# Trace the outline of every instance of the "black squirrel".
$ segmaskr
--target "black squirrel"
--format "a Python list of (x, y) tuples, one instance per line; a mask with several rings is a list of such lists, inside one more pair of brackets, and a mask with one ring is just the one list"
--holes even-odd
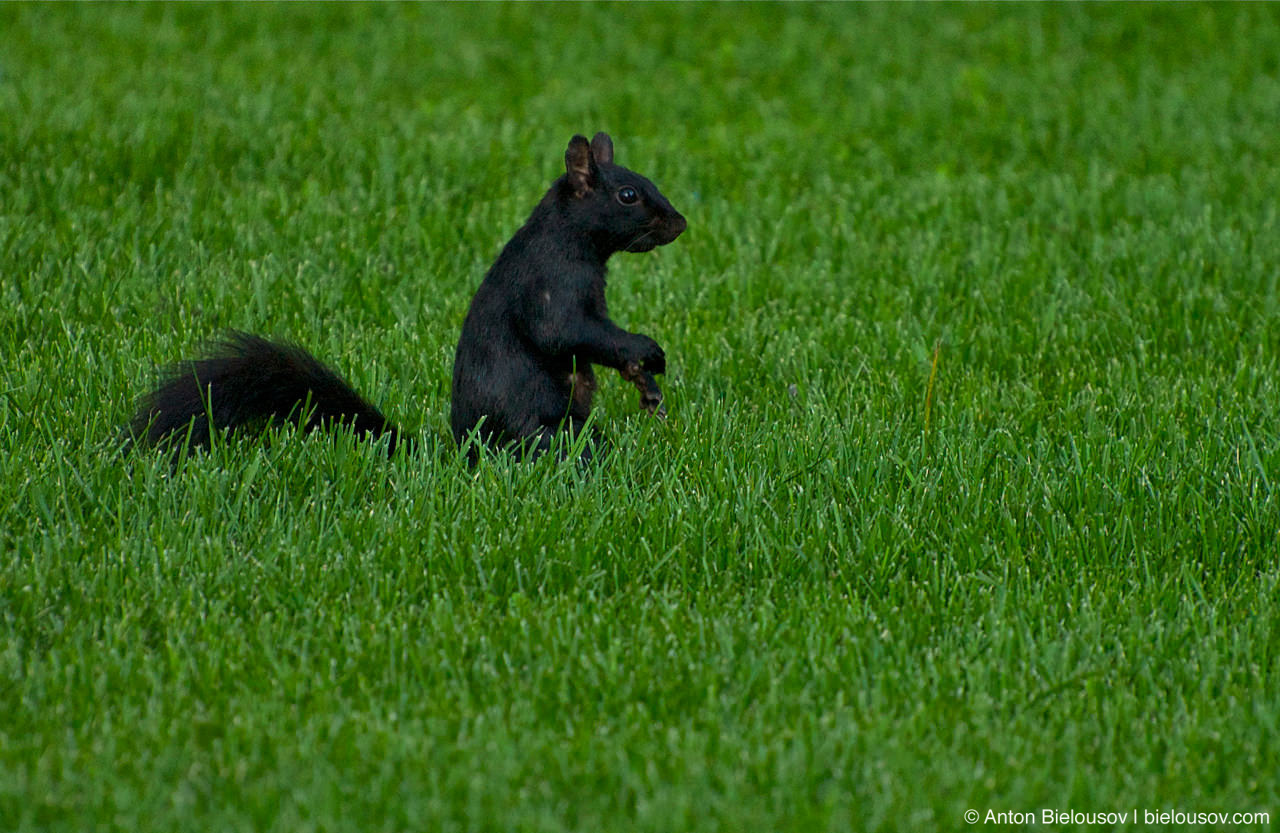
[[(473, 432), (490, 447), (522, 449), (533, 456), (546, 452), (558, 431), (582, 432), (597, 384), (592, 364), (613, 367), (641, 392), (640, 407), (660, 417), (665, 413), (654, 375), (665, 373), (665, 353), (654, 339), (621, 329), (609, 319), (604, 295), (607, 259), (616, 251), (643, 252), (674, 241), (686, 228), (686, 221), (648, 179), (613, 163), (613, 144), (608, 134), (598, 132), (590, 144), (581, 134), (572, 137), (565, 154), (566, 173), (558, 178), (488, 271), (472, 301), (456, 351), (452, 388), (451, 421), (454, 440), (462, 445)], [(349, 424), (357, 434), (373, 438), (388, 435), (388, 451), (407, 442), (399, 429), (332, 370), (301, 348), (234, 331), (206, 358), (171, 366), (157, 389), (144, 398), (126, 430), (128, 439), (139, 444), (209, 447), (212, 432), (260, 427), (271, 420), (286, 420), (308, 430), (335, 423)], [(590, 459), (597, 438), (588, 438), (581, 456)]]

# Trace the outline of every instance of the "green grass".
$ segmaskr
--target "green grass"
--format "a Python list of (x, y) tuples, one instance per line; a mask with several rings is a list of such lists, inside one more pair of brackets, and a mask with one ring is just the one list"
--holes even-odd
[[(0, 18), (0, 828), (24, 831), (739, 830), (966, 829), (964, 810), (1280, 812), (1280, 166), (1280, 10), (1273, 6), (542, 6), (5, 6)], [(609, 291), (614, 318), (666, 346), (668, 422), (645, 419), (622, 380), (604, 376), (597, 415), (617, 451), (590, 471), (496, 459), (469, 470), (447, 439), (449, 378), (461, 318), (485, 268), (559, 171), (569, 136), (611, 131), (620, 162), (652, 177), (691, 223), (672, 247), (615, 260)], [(116, 455), (114, 434), (157, 371), (230, 326), (303, 342), (429, 445), (426, 454), (389, 461), (349, 437), (231, 441), (171, 471), (162, 454)], [(926, 427), (933, 345), (941, 344)]]

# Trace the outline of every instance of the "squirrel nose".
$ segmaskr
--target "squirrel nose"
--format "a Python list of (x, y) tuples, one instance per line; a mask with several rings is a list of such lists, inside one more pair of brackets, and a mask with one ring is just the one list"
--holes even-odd
[(672, 238), (673, 239), (680, 234), (686, 229), (687, 225), (686, 219), (680, 213), (675, 213), (673, 217), (669, 219), (668, 224)]

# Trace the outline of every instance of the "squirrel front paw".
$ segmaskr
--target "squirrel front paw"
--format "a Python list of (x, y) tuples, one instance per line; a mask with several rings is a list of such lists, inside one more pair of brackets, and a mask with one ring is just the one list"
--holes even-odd
[(628, 362), (620, 372), (622, 378), (635, 386), (640, 393), (639, 405), (641, 409), (660, 419), (666, 419), (666, 410), (663, 404), (663, 395), (651, 373), (644, 370), (635, 362)]
[(650, 337), (642, 335), (635, 335), (636, 341), (632, 361), (639, 365), (643, 370), (653, 374), (665, 374), (665, 353), (659, 344)]

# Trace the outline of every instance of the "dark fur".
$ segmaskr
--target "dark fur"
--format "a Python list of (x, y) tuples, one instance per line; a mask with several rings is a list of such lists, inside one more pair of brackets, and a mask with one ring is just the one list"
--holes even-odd
[(309, 430), (337, 423), (350, 424), (357, 433), (375, 438), (390, 433), (389, 450), (393, 451), (400, 440), (398, 431), (379, 411), (360, 397), (341, 377), (298, 346), (271, 342), (252, 334), (233, 332), (204, 359), (180, 363), (170, 368), (158, 388), (143, 401), (128, 428), (132, 440), (154, 446), (176, 441), (207, 448), (210, 444), (211, 425), (218, 429), (262, 428), (272, 420), (284, 420)]
[[(545, 450), (561, 425), (577, 433), (588, 416), (597, 381), (590, 365), (597, 364), (624, 371), (633, 363), (646, 373), (648, 385), (661, 400), (651, 375), (665, 372), (665, 352), (652, 338), (622, 330), (609, 319), (604, 295), (607, 259), (617, 251), (643, 252), (672, 241), (685, 229), (685, 220), (648, 179), (613, 163), (612, 142), (601, 132), (589, 145), (584, 137), (575, 136), (566, 152), (566, 174), (557, 180), (490, 269), (473, 300), (458, 344), (453, 375), (452, 428), (458, 442), (479, 425), (481, 438), (493, 445), (532, 441), (536, 450)], [(639, 199), (631, 206), (618, 199), (624, 188), (633, 188)]]
[[(548, 449), (556, 432), (564, 428), (578, 434), (587, 418), (596, 384), (592, 364), (613, 367), (641, 391), (641, 407), (660, 415), (662, 396), (652, 376), (665, 372), (665, 354), (653, 339), (618, 328), (608, 317), (604, 294), (607, 259), (616, 251), (644, 252), (675, 240), (687, 223), (650, 181), (614, 163), (611, 138), (601, 132), (590, 142), (576, 135), (566, 149), (566, 173), (556, 181), (489, 270), (471, 304), (458, 345), (453, 376), (452, 423), (454, 438), (461, 444), (472, 431), (492, 447), (523, 447), (536, 455)], [(272, 420), (287, 420), (308, 430), (334, 423), (350, 424), (357, 433), (375, 438), (388, 433), (391, 450), (403, 442), (398, 429), (336, 374), (301, 348), (235, 332), (210, 357), (173, 366), (157, 389), (143, 400), (128, 429), (132, 440), (151, 445), (186, 441), (193, 447), (208, 447), (212, 431), (254, 428)]]

